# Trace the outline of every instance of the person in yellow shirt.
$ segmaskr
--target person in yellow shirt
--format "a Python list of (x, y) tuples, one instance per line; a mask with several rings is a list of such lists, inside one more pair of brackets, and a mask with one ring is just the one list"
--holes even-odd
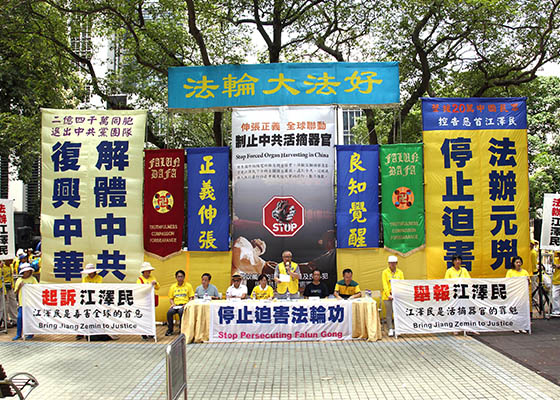
[[(82, 276), (82, 283), (90, 283), (101, 284), (103, 280), (102, 276), (98, 275), (100, 270), (96, 268), (94, 264), (89, 263), (84, 266), (84, 268), (81, 272)], [(76, 340), (80, 340), (84, 338), (84, 335), (78, 334), (80, 335), (76, 335)], [(94, 336), (95, 335), (91, 335), (90, 338)]]
[[(512, 258), (511, 264), (511, 268), (509, 269), (508, 270), (506, 274), (506, 278), (517, 277), (527, 277), (527, 280), (529, 280), (529, 274), (526, 270), (522, 268), (523, 262), (522, 258), (520, 256), (516, 256)], [(524, 330), (515, 330), (514, 333), (528, 333)]]
[(388, 332), (388, 336), (390, 337), (394, 336), (393, 323), (393, 309), (392, 304), (393, 300), (391, 284), (391, 279), (400, 280), (404, 280), (404, 276), (403, 271), (397, 268), (398, 260), (396, 256), (392, 255), (388, 257), (388, 266), (382, 273), (382, 280), (383, 288), (382, 299), (383, 299), (386, 311), (386, 317)]
[(274, 292), (272, 288), (268, 284), (268, 278), (264, 273), (258, 276), (259, 285), (255, 286), (251, 294), (251, 298), (258, 300), (270, 299), (274, 297)]
[(185, 272), (182, 270), (178, 270), (175, 274), (177, 282), (170, 287), (168, 294), (171, 305), (167, 313), (167, 321), (168, 327), (165, 336), (169, 336), (173, 334), (173, 318), (175, 314), (179, 314), (180, 321), (179, 323), (179, 327), (181, 326), (181, 322), (184, 309), (184, 305), (194, 298), (194, 291), (189, 282), (185, 282)]
[[(299, 279), (301, 279), (301, 274), (300, 269), (297, 263), (292, 262), (292, 253), (289, 251), (283, 251), (282, 256), (283, 261), (277, 264), (274, 275), (274, 279), (277, 284), (277, 297), (281, 299), (292, 298), (290, 299), (295, 299), (299, 298)], [(285, 281), (282, 279), (289, 279), (289, 281)]]
[[(18, 297), (19, 306), (18, 310), (17, 323), (17, 331), (16, 335), (12, 340), (14, 341), (22, 339), (22, 324), (23, 326), (22, 317), (22, 288), (27, 284), (38, 284), (37, 280), (32, 276), (33, 270), (29, 263), (22, 263), (19, 267), (20, 274), (22, 275), (16, 282), (14, 287), (15, 293)], [(31, 339), (34, 335), (27, 335), (24, 339)]]
[(81, 271), (82, 277), (82, 283), (102, 283), (103, 279), (99, 274), (100, 270), (96, 269), (94, 265), (95, 264), (88, 263), (90, 264), (85, 265), (84, 269)]
[(462, 257), (459, 255), (454, 255), (452, 258), (452, 262), (453, 266), (446, 271), (444, 279), (469, 278), (472, 278), (466, 268), (462, 267)]
[[(159, 297), (157, 294), (157, 290), (159, 290), (160, 286), (156, 278), (151, 272), (156, 269), (148, 262), (143, 262), (142, 266), (140, 270), (141, 276), (137, 280), (136, 284), (146, 284), (154, 286), (154, 304), (156, 308), (159, 303)], [(142, 335), (142, 340), (147, 340), (152, 337), (148, 335)]]
[(4, 299), (6, 303), (6, 311), (7, 315), (5, 319), (1, 308), (0, 310), (0, 320), (4, 319), (9, 329), (17, 324), (17, 302), (14, 290), (14, 282), (12, 264), (11, 258), (0, 262), (0, 282), (4, 282)]
[(551, 315), (556, 316), (560, 316), (560, 252), (555, 252), (554, 255), (553, 268), (554, 268), (553, 272), (552, 281), (552, 311)]

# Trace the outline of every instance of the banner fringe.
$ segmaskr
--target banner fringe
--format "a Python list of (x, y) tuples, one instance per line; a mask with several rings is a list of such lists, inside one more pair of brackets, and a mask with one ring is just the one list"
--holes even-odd
[(400, 252), (397, 250), (386, 247), (384, 247), (385, 250), (392, 253), (399, 255), (402, 257), (406, 257), (405, 258), (419, 251), (424, 249), (426, 247), (425, 242), (424, 244), (420, 246), (405, 253)]
[(154, 253), (149, 252), (145, 250), (144, 251), (145, 255), (147, 255), (156, 259), (160, 261), (165, 261), (174, 256), (181, 254), (181, 253), (183, 250), (181, 249), (177, 251), (169, 254), (169, 255), (163, 257), (158, 255)]

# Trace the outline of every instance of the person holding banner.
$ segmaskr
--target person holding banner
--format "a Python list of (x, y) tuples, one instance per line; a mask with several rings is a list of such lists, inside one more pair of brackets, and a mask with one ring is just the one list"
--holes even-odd
[(552, 279), (552, 310), (551, 315), (556, 317), (560, 316), (560, 252), (554, 252), (553, 267), (554, 269)]
[(251, 294), (251, 298), (257, 300), (261, 300), (272, 299), (274, 296), (274, 292), (272, 288), (268, 284), (268, 278), (264, 273), (258, 276), (259, 285), (255, 286)]
[(338, 300), (347, 299), (352, 299), (361, 297), (361, 290), (358, 283), (352, 280), (353, 274), (352, 270), (348, 268), (343, 270), (343, 279), (338, 281), (335, 286), (334, 295)]
[[(511, 261), (511, 267), (506, 274), (506, 278), (517, 277), (527, 277), (527, 280), (529, 280), (529, 274), (526, 270), (522, 268), (523, 262), (522, 258), (519, 256), (514, 256)], [(527, 331), (523, 330), (514, 330), (514, 333), (527, 333)]]
[(467, 269), (461, 266), (462, 264), (462, 256), (455, 254), (452, 258), (452, 262), (453, 266), (446, 271), (444, 279), (471, 278), (471, 277)]
[(95, 268), (94, 264), (88, 263), (81, 272), (82, 276), (82, 283), (102, 283), (103, 279), (98, 273), (100, 270)]
[(185, 282), (185, 272), (182, 270), (178, 270), (175, 274), (177, 282), (170, 287), (168, 295), (171, 305), (167, 313), (167, 321), (168, 327), (165, 336), (169, 336), (173, 334), (173, 327), (174, 323), (173, 319), (175, 314), (179, 314), (179, 327), (180, 327), (185, 304), (194, 298), (195, 293), (189, 282)]
[(282, 299), (299, 299), (299, 279), (301, 279), (301, 273), (298, 264), (292, 262), (292, 253), (286, 250), (282, 254), (283, 261), (281, 263), (277, 264), (274, 275), (274, 279), (277, 284), (277, 298)]
[[(18, 308), (17, 325), (17, 329), (16, 336), (11, 339), (14, 341), (20, 340), (22, 337), (22, 329), (23, 325), (22, 316), (22, 293), (21, 289), (27, 284), (38, 284), (37, 280), (32, 275), (34, 270), (29, 263), (22, 263), (19, 267), (19, 271), (22, 276), (18, 278), (15, 284), (15, 293), (18, 297), (19, 306)], [(25, 338), (26, 340), (31, 339), (34, 335), (27, 335)]]
[[(159, 297), (156, 293), (157, 290), (159, 290), (160, 286), (155, 276), (151, 272), (156, 269), (148, 262), (143, 262), (140, 270), (141, 276), (137, 280), (136, 284), (149, 284), (153, 286), (154, 290), (154, 304), (157, 308), (159, 301)], [(146, 335), (142, 335), (142, 340), (147, 340), (154, 337)]]
[(393, 321), (393, 305), (392, 307), (393, 300), (391, 284), (392, 279), (404, 280), (404, 276), (403, 271), (397, 268), (398, 259), (395, 255), (388, 256), (388, 267), (383, 271), (382, 276), (383, 291), (382, 296), (384, 303), (386, 311), (386, 317), (388, 332), (388, 336), (390, 337), (394, 336)]
[(4, 293), (6, 305), (6, 316), (2, 315), (3, 310), (0, 309), (0, 320), (4, 319), (7, 328), (10, 328), (16, 325), (17, 317), (17, 303), (14, 291), (14, 284), (12, 264), (12, 259), (1, 261), (0, 272), (0, 285), (3, 281), (4, 289)]
[(237, 273), (232, 275), (232, 285), (227, 289), (226, 294), (226, 299), (230, 299), (234, 298), (239, 299), (246, 299), (248, 290), (246, 285), (241, 284), (242, 278), (241, 274)]

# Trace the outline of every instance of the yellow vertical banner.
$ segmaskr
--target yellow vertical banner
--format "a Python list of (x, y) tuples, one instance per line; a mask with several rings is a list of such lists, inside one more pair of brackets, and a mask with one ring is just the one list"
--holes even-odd
[(41, 281), (47, 283), (80, 281), (83, 264), (93, 263), (106, 283), (124, 282), (131, 283), (136, 282), (143, 259), (143, 226), (142, 215), (143, 153), (146, 119), (146, 111), (68, 110), (42, 109), (42, 188), (41, 208), (42, 264)]
[(513, 257), (519, 255), (527, 262), (529, 257), (529, 215), (527, 125), (525, 98), (431, 98), (422, 100), (423, 129), (425, 160), (426, 232), (426, 254), (427, 276), (430, 280), (444, 277), (454, 255), (461, 255), (463, 266), (469, 270), (473, 278), (504, 277)]

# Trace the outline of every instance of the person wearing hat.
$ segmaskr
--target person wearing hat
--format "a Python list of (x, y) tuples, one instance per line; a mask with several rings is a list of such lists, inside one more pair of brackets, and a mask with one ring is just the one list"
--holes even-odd
[(248, 291), (247, 286), (242, 284), (242, 276), (238, 273), (234, 273), (232, 276), (232, 284), (226, 291), (226, 299), (237, 298), (242, 299), (246, 299)]
[(447, 269), (445, 274), (444, 279), (469, 278), (470, 279), (471, 277), (467, 269), (462, 266), (462, 256), (455, 254), (452, 258), (452, 267)]
[(398, 260), (397, 256), (392, 255), (388, 257), (388, 266), (382, 273), (382, 280), (383, 288), (382, 299), (384, 303), (386, 311), (386, 317), (388, 332), (388, 336), (390, 337), (394, 336), (393, 321), (393, 306), (392, 308), (393, 298), (392, 293), (391, 280), (404, 280), (404, 274), (398, 267), (397, 269)]
[(0, 261), (0, 275), (1, 277), (0, 282), (3, 282), (4, 286), (4, 293), (6, 305), (7, 319), (3, 314), (2, 316), (4, 310), (0, 309), (0, 320), (5, 319), (8, 329), (16, 325), (17, 317), (17, 303), (14, 291), (14, 282), (12, 264), (11, 258), (6, 260)]
[(353, 275), (352, 269), (347, 268), (343, 270), (343, 279), (338, 281), (335, 286), (334, 295), (337, 299), (352, 299), (361, 297), (361, 290), (358, 283), (352, 279)]
[(20, 265), (24, 263), (27, 263), (27, 255), (23, 249), (19, 249), (16, 253), (16, 259), (12, 265), (14, 273), (15, 275), (20, 274), (19, 269)]
[[(19, 270), (21, 276), (17, 279), (14, 287), (15, 293), (18, 297), (19, 305), (18, 309), (17, 324), (17, 331), (16, 336), (11, 339), (15, 341), (21, 339), (22, 335), (22, 293), (21, 289), (27, 284), (36, 284), (38, 283), (35, 277), (32, 276), (33, 270), (29, 263), (21, 263)], [(24, 339), (31, 339), (34, 335), (27, 335)]]
[(95, 268), (94, 264), (88, 263), (90, 264), (86, 264), (84, 268), (81, 272), (82, 276), (82, 283), (102, 283), (103, 278), (99, 275), (97, 274), (101, 271), (100, 270)]
[[(154, 303), (156, 308), (159, 303), (159, 295), (155, 294), (158, 289), (159, 291), (160, 286), (156, 278), (151, 272), (156, 269), (148, 262), (143, 262), (140, 270), (141, 276), (137, 280), (136, 284), (151, 284), (154, 289)], [(142, 335), (142, 340), (148, 340), (151, 336), (146, 335)]]

